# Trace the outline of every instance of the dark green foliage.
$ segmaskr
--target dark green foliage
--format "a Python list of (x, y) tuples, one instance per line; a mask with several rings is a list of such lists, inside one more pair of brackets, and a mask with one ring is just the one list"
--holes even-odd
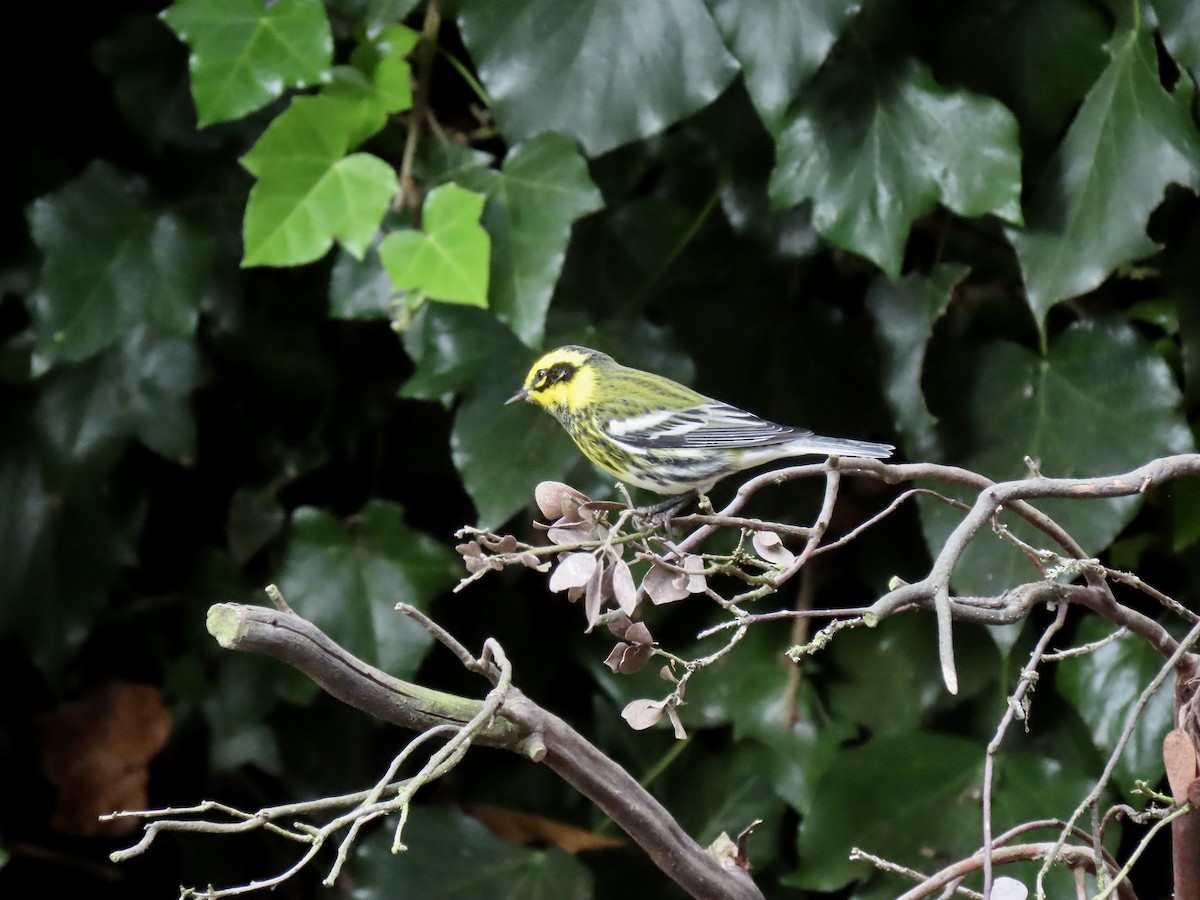
[[(1200, 73), (1200, 20), (1188, 0), (1101, 4), (1080, 0), (805, 0), (464, 0), (443, 6), (437, 51), (425, 67), (417, 43), (427, 4), (401, 0), (177, 0), (164, 12), (151, 3), (92, 4), (62, 44), (48, 6), (38, 28), (72, 93), (5, 56), (13, 99), (0, 184), (0, 664), (8, 697), (0, 721), (0, 895), (69, 891), (93, 897), (170, 896), (177, 884), (241, 883), (290, 866), (292, 849), (267, 836), (165, 840), (137, 863), (109, 870), (105, 854), (136, 839), (68, 838), (52, 830), (53, 792), (39, 764), (37, 716), (114, 679), (158, 685), (174, 715), (170, 743), (150, 771), (150, 804), (183, 806), (209, 798), (247, 807), (372, 786), (407, 738), (341, 710), (280, 663), (221, 652), (204, 631), (205, 609), (218, 601), (256, 602), (268, 582), (351, 651), (396, 675), (477, 696), (487, 689), (391, 607), (400, 600), (424, 608), (475, 652), (492, 635), (509, 651), (520, 688), (579, 728), (650, 787), (698, 840), (764, 820), (748, 843), (756, 881), (769, 897), (808, 891), (887, 897), (901, 886), (846, 858), (851, 844), (926, 870), (977, 847), (983, 753), (1046, 614), (1003, 630), (956, 631), (962, 692), (947, 695), (937, 672), (932, 615), (911, 614), (840, 636), (795, 678), (781, 652), (804, 638), (778, 622), (757, 626), (729, 658), (695, 676), (680, 714), (691, 738), (681, 749), (665, 727), (633, 733), (618, 716), (626, 701), (666, 693), (656, 669), (616, 677), (600, 664), (612, 644), (535, 571), (493, 573), (458, 595), (454, 531), (465, 524), (507, 529), (532, 542), (532, 492), (539, 480), (564, 480), (595, 497), (614, 495), (547, 415), (504, 405), (541, 347), (588, 344), (768, 417), (834, 435), (897, 443), (899, 460), (958, 464), (999, 480), (1025, 476), (1027, 455), (1049, 476), (1116, 474), (1163, 455), (1193, 450), (1199, 393), (1200, 146), (1194, 80)], [(481, 750), (426, 795), (406, 828), (409, 858), (390, 855), (388, 825), (369, 835), (348, 868), (356, 897), (424, 896), (446, 870), (464, 874), (442, 897), (676, 896), (636, 847), (581, 854), (503, 844), (450, 804), (491, 804), (616, 833), (593, 807), (542, 767)], [(1099, 774), (1132, 702), (1162, 661), (1129, 639), (1042, 673), (1027, 734), (1011, 733), (997, 768), (994, 826), (1069, 814)], [(1200, 581), (1200, 493), (1192, 482), (1134, 498), (1043, 505), (1086, 547), (1195, 609)], [(817, 558), (806, 578), (814, 607), (866, 605), (895, 577), (918, 579), (962, 512), (922, 497), (838, 552)], [(1014, 546), (982, 533), (955, 578), (960, 593), (994, 595), (1041, 575)], [(1118, 766), (1113, 793), (1135, 803), (1134, 780), (1163, 781), (1158, 747), (1171, 706), (1162, 694)], [(703, 595), (645, 612), (660, 645), (689, 658), (715, 610)], [(756, 496), (751, 514), (808, 525), (821, 501), (812, 485), (791, 483)], [(842, 535), (888, 503), (895, 491), (847, 478), (830, 534)], [(1102, 638), (1108, 623), (1075, 611), (1057, 646)], [(321, 897), (322, 859), (277, 895)], [(1143, 896), (1167, 895), (1163, 864), (1133, 870)], [(424, 113), (410, 168), (403, 163), (415, 116)], [(1129, 592), (1120, 597), (1154, 618), (1163, 610)], [(791, 606), (789, 589), (754, 610)]]

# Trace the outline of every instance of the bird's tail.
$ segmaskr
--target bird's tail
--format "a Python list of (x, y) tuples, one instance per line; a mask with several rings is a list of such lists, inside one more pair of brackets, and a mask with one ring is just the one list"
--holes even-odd
[(806, 452), (819, 453), (836, 456), (882, 459), (890, 456), (895, 448), (888, 444), (829, 437), (814, 434), (807, 436), (796, 443), (803, 443)]

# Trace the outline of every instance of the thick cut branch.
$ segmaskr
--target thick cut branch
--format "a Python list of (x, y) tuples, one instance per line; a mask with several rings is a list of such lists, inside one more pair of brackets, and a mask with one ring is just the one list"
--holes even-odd
[[(567, 724), (512, 688), (491, 725), (479, 732), (478, 742), (520, 753), (550, 766), (557, 774), (603, 809), (651, 858), (670, 877), (695, 898), (761, 900), (762, 895), (745, 870), (720, 864), (683, 830), (664, 807), (627, 772)], [(352, 656), (311, 623), (288, 611), (220, 603), (209, 610), (208, 627), (224, 648), (268, 654), (298, 669), (337, 699), (387, 722), (422, 731), (440, 724), (464, 725), (483, 707), (479, 701), (431, 690), (396, 679)]]

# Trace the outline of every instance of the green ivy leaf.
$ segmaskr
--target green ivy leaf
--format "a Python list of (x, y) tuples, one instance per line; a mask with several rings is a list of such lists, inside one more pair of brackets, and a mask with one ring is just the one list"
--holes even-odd
[[(892, 617), (875, 630), (858, 629), (839, 634), (828, 649), (827, 662), (833, 671), (824, 692), (830, 714), (836, 721), (868, 728), (872, 734), (917, 729), (929, 716), (950, 709), (957, 701), (945, 689), (941, 679), (934, 631), (929, 620), (921, 616)], [(1000, 664), (995, 647), (982, 629), (963, 629), (955, 632), (958, 656), (973, 662), (960, 673), (959, 698), (969, 697), (993, 684)]]
[(288, 88), (301, 88), (328, 81), (334, 43), (321, 0), (282, 0), (268, 5), (260, 0), (177, 0), (161, 14), (164, 21), (191, 49), (189, 65), (200, 127), (242, 116), (276, 99)]
[(489, 315), (467, 306), (425, 305), (404, 337), (405, 347), (417, 367), (401, 394), (435, 401), (460, 393), (464, 398), (456, 412), (451, 437), (452, 458), (475, 507), (478, 520), (483, 527), (497, 527), (530, 503), (535, 485), (542, 480), (564, 480), (581, 457), (561, 427), (551, 417), (525, 405), (505, 406), (504, 401), (519, 389), (533, 357), (514, 335)]
[(402, 836), (408, 852), (397, 854), (391, 851), (392, 829), (383, 829), (356, 847), (355, 873), (360, 886), (353, 891), (354, 900), (388, 900), (397, 896), (435, 897), (441, 900), (528, 900), (532, 898), (558, 898), (565, 900), (589, 900), (593, 897), (592, 876), (583, 864), (559, 848), (539, 849), (524, 847), (499, 839), (480, 822), (453, 808), (414, 807)]
[(1155, 252), (1159, 247), (1146, 233), (1147, 219), (1161, 201), (1167, 184), (1178, 183), (1200, 190), (1200, 138), (1190, 115), (1195, 88), (1184, 76), (1173, 94), (1161, 88), (1153, 36), (1126, 33), (1113, 40), (1111, 61), (1089, 93), (1030, 201), (1026, 227), (1008, 231), (1024, 276), (1029, 304), (1041, 329), (1048, 310), (1059, 301), (1093, 290), (1121, 265)]
[(367, 36), (373, 38), (392, 24), (404, 19), (418, 4), (421, 0), (369, 0), (364, 18), (364, 26)]
[(212, 245), (205, 232), (176, 214), (156, 211), (141, 180), (123, 176), (106, 163), (96, 162), (74, 181), (34, 202), (28, 217), (33, 239), (45, 256), (34, 303), (36, 369), (45, 370), (55, 363), (80, 361), (122, 340), (131, 329), (146, 323), (171, 336), (188, 337), (194, 330)]
[(1189, 69), (1194, 80), (1200, 73), (1200, 11), (1200, 7), (1188, 0), (1153, 0), (1153, 7), (1157, 13), (1159, 26), (1164, 43), (1177, 63)]
[(877, 279), (868, 290), (866, 302), (876, 322), (876, 339), (881, 352), (884, 390), (909, 457), (913, 459), (934, 459), (940, 456), (936, 420), (926, 405), (921, 382), (925, 363), (926, 348), (935, 324), (947, 307), (954, 289), (968, 274), (966, 267), (957, 265), (938, 266), (929, 276), (917, 273), (906, 276), (895, 282)]
[(1016, 119), (996, 100), (939, 86), (925, 66), (911, 59), (891, 64), (855, 56), (842, 59), (821, 74), (799, 100), (777, 142), (777, 163), (769, 184), (773, 204), (786, 207), (812, 199), (814, 227), (831, 243), (871, 259), (893, 278), (899, 275), (910, 224), (940, 204), (967, 217), (992, 213), (1014, 222), (1020, 222), (1020, 159)]
[(1001, 56), (995, 69), (998, 74), (997, 96), (1009, 102), (1022, 126), (1045, 138), (1057, 139), (1107, 61), (1103, 46), (1110, 35), (1111, 26), (1103, 11), (1085, 0), (1044, 0), (1020, 4), (1014, 9), (1006, 31), (995, 49)]
[[(1182, 399), (1170, 369), (1145, 338), (1126, 323), (1112, 319), (1074, 323), (1055, 339), (1045, 357), (1008, 341), (987, 344), (980, 349), (966, 421), (949, 423), (972, 434), (975, 449), (960, 464), (997, 480), (1021, 478), (1028, 474), (1022, 458), (1027, 455), (1037, 460), (1044, 475), (1059, 477), (1085, 477), (1121, 473), (1160, 456), (1192, 451), (1194, 442), (1181, 412)], [(958, 590), (968, 595), (989, 596), (1041, 576), (1020, 551), (987, 531), (970, 543), (953, 578)], [(1088, 553), (1099, 553), (1113, 540), (1142, 504), (1140, 496), (1103, 499), (1034, 501), (1074, 536)], [(938, 550), (964, 513), (939, 502), (919, 497), (923, 527), (931, 553)], [(1007, 514), (1002, 518), (1021, 538), (1043, 547), (1049, 539)], [(950, 490), (943, 492), (972, 503), (972, 492)]]
[[(732, 747), (706, 752), (696, 746), (690, 747), (686, 766), (675, 767), (654, 786), (656, 795), (662, 797), (681, 826), (703, 846), (709, 846), (723, 834), (735, 834), (755, 820), (762, 820), (753, 832), (762, 844), (755, 844), (753, 855), (755, 867), (767, 868), (778, 852), (784, 804), (776, 795), (771, 782), (772, 753), (756, 741), (736, 741)], [(704, 790), (696, 790), (697, 784), (704, 785)]]
[(345, 152), (368, 135), (375, 122), (382, 127), (384, 112), (372, 95), (355, 99), (344, 96), (298, 97), (270, 126), (241, 162), (258, 180), (251, 191), (244, 218), (244, 266), (304, 264), (326, 253), (336, 237), (355, 256), (361, 256), (378, 231), (380, 222), (399, 186), (393, 167), (371, 154), (358, 153), (347, 156)]
[(82, 363), (57, 369), (45, 379), (38, 403), (38, 422), (60, 462), (106, 470), (131, 438), (135, 438), (162, 456), (180, 463), (193, 462), (196, 452), (196, 433), (189, 402), (190, 395), (201, 381), (201, 360), (192, 341), (160, 334), (142, 324), (133, 328), (121, 343)]
[(292, 530), (278, 584), (289, 604), (353, 654), (399, 678), (410, 678), (420, 665), (433, 640), (419, 625), (393, 610), (396, 602), (405, 602), (427, 611), (432, 600), (454, 583), (458, 560), (444, 546), (406, 525), (399, 505), (375, 500), (345, 522), (324, 510), (308, 507), (297, 509), (292, 518)]
[(432, 299), (483, 307), (487, 305), (488, 269), (490, 250), (489, 235), (479, 223), (484, 205), (484, 196), (447, 183), (429, 192), (423, 207), (423, 231), (407, 230), (390, 232), (381, 242), (379, 254), (395, 290), (415, 290)]
[(734, 78), (738, 66), (723, 45), (715, 24), (701, 0), (659, 0), (653, 3), (629, 3), (624, 0), (579, 0), (565, 5), (555, 0), (516, 0), (502, 5), (489, 0), (462, 0), (458, 25), (492, 99), (497, 123), (511, 145), (545, 131), (557, 131), (577, 138), (591, 157), (659, 132), (712, 102)]
[(543, 133), (513, 149), (506, 158), (501, 171), (476, 168), (464, 172), (458, 183), (488, 195), (482, 222), (492, 240), (489, 307), (529, 346), (536, 347), (542, 340), (547, 310), (563, 264), (573, 221), (604, 206), (601, 196), (588, 175), (587, 166), (571, 140), (555, 133)]
[[(802, 867), (784, 883), (817, 891), (834, 891), (871, 874), (870, 865), (848, 859), (850, 847), (859, 846), (902, 864), (919, 865), (924, 853), (933, 848), (948, 855), (975, 847), (979, 832), (978, 805), (962, 801), (981, 777), (983, 749), (966, 740), (925, 732), (911, 731), (876, 738), (866, 745), (842, 749), (818, 783), (811, 811), (802, 821), (797, 841)], [(846, 815), (846, 803), (853, 803), (854, 815)]]
[[(1087, 725), (1096, 749), (1107, 759), (1114, 749), (1124, 727), (1126, 718), (1142, 691), (1158, 673), (1164, 662), (1163, 658), (1143, 640), (1129, 636), (1092, 653), (1062, 661), (1059, 665), (1056, 680), (1058, 691), (1075, 709)], [(1155, 784), (1163, 777), (1162, 743), (1173, 722), (1173, 680), (1169, 680), (1148, 702), (1115, 770), (1114, 787), (1122, 793), (1128, 802), (1139, 802), (1134, 786), (1137, 778)], [(1098, 616), (1088, 616), (1080, 625), (1074, 640), (1077, 645), (1102, 639), (1113, 630), (1112, 624)]]
[(400, 396), (435, 401), (459, 392), (472, 390), (476, 383), (486, 383), (491, 380), (487, 374), (495, 366), (502, 366), (505, 377), (515, 378), (509, 395), (515, 393), (524, 374), (519, 368), (527, 352), (509, 331), (499, 326), (494, 317), (473, 307), (437, 305), (422, 307), (402, 337), (404, 346), (416, 369), (400, 390)]
[(1200, 539), (1200, 479), (1181, 479), (1172, 485), (1171, 500), (1173, 531), (1173, 549), (1177, 554)]
[[(373, 93), (381, 108), (388, 114), (408, 110), (412, 104), (412, 89), (411, 70), (406, 58), (415, 48), (420, 39), (419, 33), (398, 24), (390, 24), (378, 31), (370, 42), (359, 45), (352, 57), (353, 65), (370, 80), (369, 92)], [(337, 88), (336, 80), (329, 88)]]
[[(730, 50), (742, 67), (748, 92), (763, 121), (772, 132), (779, 132), (788, 105), (821, 66), (844, 28), (861, 8), (861, 0), (809, 0), (800, 4), (784, 0), (761, 0), (748, 4), (735, 0), (707, 0), (708, 5)], [(787, 52), (777, 52), (780, 47), (787, 47)]]
[(247, 764), (253, 764), (270, 773), (282, 773), (278, 742), (275, 733), (269, 724), (268, 715), (279, 702), (279, 667), (273, 660), (255, 655), (232, 654), (222, 658), (216, 678), (203, 702), (203, 712), (210, 729), (210, 753), (212, 766), (219, 771), (230, 771)]
[(16, 636), (42, 674), (52, 682), (57, 681), (94, 628), (120, 572), (135, 562), (147, 508), (139, 491), (133, 498), (111, 484), (98, 491), (94, 481), (81, 487), (62, 485), (49, 478), (31, 438), (33, 429), (6, 414), (5, 446), (0, 458), (0, 572), (0, 636)]
[(187, 73), (177, 64), (182, 48), (177, 38), (158, 17), (147, 12), (123, 16), (110, 33), (96, 44), (93, 53), (96, 67), (108, 78), (112, 93), (126, 120), (146, 143), (158, 153), (167, 145), (182, 146), (199, 149), (219, 146), (223, 138), (214, 133), (199, 134), (196, 130), (196, 111), (189, 91), (190, 83)]
[(329, 294), (331, 315), (338, 318), (353, 319), (374, 319), (390, 317), (393, 294), (390, 280), (375, 248), (369, 248), (361, 258), (356, 258), (343, 248), (339, 251), (331, 273)]
[[(784, 721), (790, 712), (783, 705), (789, 695), (787, 684), (789, 678), (788, 667), (781, 663), (781, 655), (787, 646), (787, 633), (779, 630), (757, 629), (749, 632), (727, 657), (732, 661), (727, 672), (718, 677), (698, 677), (689, 682), (687, 703), (679, 709), (681, 720), (689, 730), (718, 727), (732, 723), (739, 734), (756, 733)], [(713, 651), (714, 638), (687, 651), (697, 658)]]
[(564, 481), (580, 459), (578, 451), (559, 424), (551, 417), (526, 405), (505, 406), (504, 401), (516, 391), (525, 373), (510, 365), (495, 371), (493, 380), (479, 387), (478, 391), (463, 401), (456, 414), (451, 437), (452, 458), (475, 505), (479, 526), (487, 528), (498, 527), (531, 502), (535, 485), (544, 480)]

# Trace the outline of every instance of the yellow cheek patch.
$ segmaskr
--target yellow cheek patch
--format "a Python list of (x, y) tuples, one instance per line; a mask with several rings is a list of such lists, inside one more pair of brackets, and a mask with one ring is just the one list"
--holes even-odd
[(595, 374), (590, 368), (585, 367), (576, 371), (569, 381), (555, 383), (535, 394), (538, 400), (548, 406), (560, 407), (573, 411), (585, 406), (592, 401), (595, 382)]

